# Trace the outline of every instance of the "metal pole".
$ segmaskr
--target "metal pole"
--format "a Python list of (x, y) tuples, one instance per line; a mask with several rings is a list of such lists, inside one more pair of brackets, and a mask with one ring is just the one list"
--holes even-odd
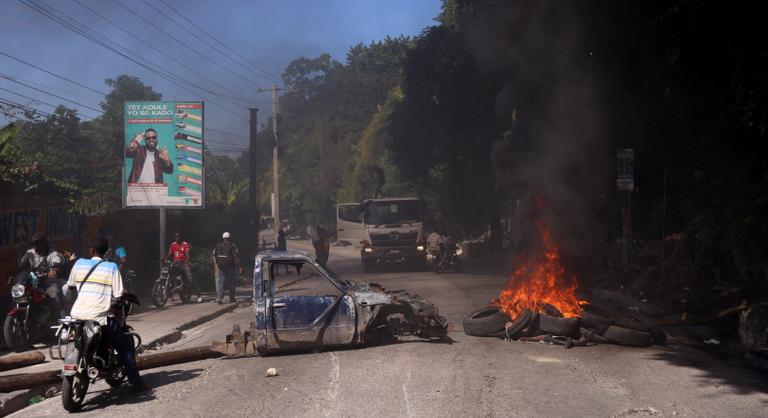
[(278, 88), (276, 84), (273, 84), (272, 89), (272, 110), (273, 118), (272, 125), (274, 138), (273, 159), (273, 181), (274, 203), (274, 222), (273, 226), (275, 231), (279, 230), (281, 226), (280, 219), (279, 190), (279, 172), (278, 149), (278, 99), (277, 92)]
[(663, 174), (663, 190), (662, 213), (661, 242), (661, 278), (663, 284), (665, 277), (665, 234), (666, 236), (665, 227), (666, 222), (667, 188), (667, 171), (665, 167)]
[(630, 249), (632, 237), (631, 218), (631, 192), (627, 189), (624, 193), (623, 220), (622, 236), (622, 264), (625, 271), (628, 269), (631, 258), (631, 251)]
[(257, 155), (256, 143), (257, 137), (257, 116), (258, 108), (250, 108), (250, 127), (249, 150), (249, 202), (250, 224), (251, 241), (253, 244), (253, 249), (254, 255), (258, 250), (259, 241), (258, 236), (260, 228), (260, 217), (258, 201), (258, 174), (256, 165)]
[(159, 210), (159, 260), (163, 260), (166, 254), (166, 249), (167, 249), (165, 240), (166, 236), (166, 208), (162, 207)]

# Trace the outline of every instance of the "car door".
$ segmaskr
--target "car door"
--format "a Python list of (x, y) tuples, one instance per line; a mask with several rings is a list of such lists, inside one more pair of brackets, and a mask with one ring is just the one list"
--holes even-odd
[(337, 204), (337, 238), (339, 242), (350, 244), (356, 247), (362, 247), (362, 241), (367, 240), (362, 219), (362, 214), (360, 211), (360, 205), (356, 203)]
[(272, 333), (269, 343), (270, 348), (289, 349), (303, 349), (317, 347), (342, 345), (352, 343), (355, 337), (356, 317), (354, 301), (322, 272), (309, 262), (298, 260), (294, 261), (274, 261), (269, 264), (271, 295), (271, 308)]

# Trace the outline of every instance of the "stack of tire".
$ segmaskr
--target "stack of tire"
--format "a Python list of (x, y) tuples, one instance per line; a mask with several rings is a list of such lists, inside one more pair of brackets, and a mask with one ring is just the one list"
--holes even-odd
[(663, 343), (666, 337), (663, 331), (649, 323), (608, 308), (599, 308), (588, 304), (580, 318), (564, 318), (525, 310), (513, 320), (496, 306), (488, 306), (467, 315), (462, 321), (464, 332), (468, 335), (482, 337), (495, 337), (512, 339), (525, 336), (552, 335), (578, 338), (584, 336), (594, 342), (640, 347)]

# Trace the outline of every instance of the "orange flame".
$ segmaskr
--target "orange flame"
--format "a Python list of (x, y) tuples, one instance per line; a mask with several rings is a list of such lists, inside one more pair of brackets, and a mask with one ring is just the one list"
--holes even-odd
[[(577, 317), (583, 312), (582, 308), (587, 302), (578, 299), (575, 293), (578, 287), (578, 280), (574, 275), (568, 280), (563, 266), (560, 260), (559, 247), (552, 241), (550, 233), (544, 222), (539, 219), (535, 222), (542, 241), (542, 250), (539, 256), (531, 258), (514, 272), (499, 296), (494, 302), (498, 306), (514, 320), (525, 308), (534, 311), (543, 312), (542, 303), (551, 305), (560, 311), (564, 317)], [(541, 206), (541, 200), (536, 198), (537, 206)]]

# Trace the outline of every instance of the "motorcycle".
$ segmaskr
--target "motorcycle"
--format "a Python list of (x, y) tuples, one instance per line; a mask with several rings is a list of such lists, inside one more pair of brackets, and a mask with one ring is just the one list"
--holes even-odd
[[(89, 385), (102, 378), (112, 387), (119, 387), (126, 378), (125, 370), (119, 363), (117, 350), (111, 343), (102, 339), (102, 332), (98, 322), (85, 320), (76, 320), (69, 317), (59, 320), (59, 325), (55, 335), (59, 338), (58, 349), (62, 353), (62, 344), (65, 348), (63, 356), (64, 360), (62, 370), (62, 402), (64, 409), (70, 412), (76, 412), (82, 407)], [(126, 293), (114, 307), (122, 311), (123, 325), (123, 331), (134, 340), (134, 349), (138, 349), (142, 342), (140, 335), (124, 322), (130, 313), (133, 304), (139, 305), (138, 299), (132, 294)]]
[(123, 276), (123, 282), (124, 288), (127, 293), (135, 293), (136, 272), (132, 270), (126, 270)]
[(460, 273), (462, 269), (462, 263), (460, 257), (463, 250), (453, 243), (440, 244), (439, 252), (433, 259), (433, 264), (434, 272), (437, 274), (443, 273), (449, 269), (452, 269), (454, 273)]
[(15, 276), (15, 283), (11, 290), (11, 295), (14, 301), (14, 305), (6, 315), (3, 327), (3, 336), (6, 344), (12, 351), (22, 351), (29, 347), (30, 341), (42, 331), (55, 324), (58, 314), (54, 310), (51, 299), (43, 285), (47, 276), (47, 271), (40, 270), (31, 272), (21, 272)]
[(191, 296), (191, 292), (185, 289), (186, 280), (183, 272), (177, 263), (166, 261), (162, 264), (160, 277), (153, 283), (152, 296), (153, 304), (158, 308), (162, 307), (178, 292), (182, 303), (189, 303)]

